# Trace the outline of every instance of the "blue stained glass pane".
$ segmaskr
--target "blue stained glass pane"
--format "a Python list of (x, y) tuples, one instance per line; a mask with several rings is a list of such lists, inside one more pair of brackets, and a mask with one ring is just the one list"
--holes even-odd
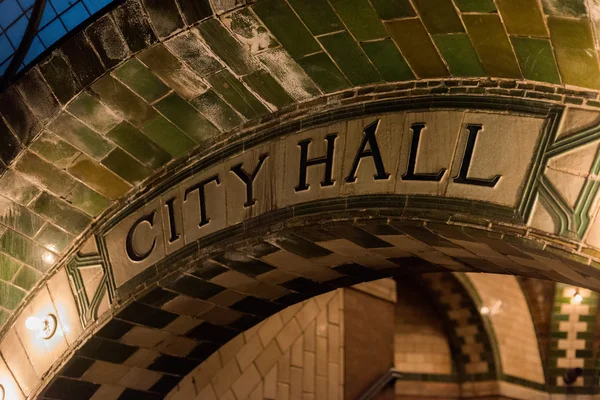
[(28, 8), (32, 7), (35, 2), (35, 0), (18, 0), (18, 1), (20, 5), (23, 10), (27, 10)]
[(78, 1), (72, 0), (50, 0), (50, 1), (54, 7), (55, 11), (59, 14), (63, 12), (73, 4), (74, 4)]
[(11, 57), (5, 61), (1, 64), (0, 65), (0, 76), (4, 73), (10, 63), (12, 59), (12, 57)]
[(61, 22), (57, 18), (49, 24), (38, 32), (38, 36), (42, 42), (46, 47), (49, 47), (67, 33)]
[(41, 42), (38, 37), (35, 37), (31, 44), (31, 45), (27, 54), (25, 58), (24, 59), (24, 64), (27, 65), (43, 52), (45, 49), (45, 47)]
[(60, 18), (66, 26), (68, 30), (71, 30), (77, 26), (82, 22), (90, 17), (86, 10), (81, 2), (75, 5), (70, 9), (60, 16)]
[(0, 63), (4, 61), (14, 53), (14, 50), (12, 46), (6, 36), (7, 35), (0, 35)]
[(90, 13), (92, 13), (92, 14), (97, 12), (107, 5), (111, 3), (112, 3), (113, 0), (83, 0), (86, 6)]
[(43, 27), (53, 20), (56, 16), (56, 14), (53, 8), (47, 3), (46, 4), (42, 17), (40, 21), (39, 28)]
[(6, 31), (9, 39), (15, 48), (17, 48), (26, 30), (28, 24), (28, 20), (23, 16), (14, 24)]
[(23, 14), (21, 9), (15, 0), (6, 0), (0, 3), (0, 24), (5, 30), (17, 19)]

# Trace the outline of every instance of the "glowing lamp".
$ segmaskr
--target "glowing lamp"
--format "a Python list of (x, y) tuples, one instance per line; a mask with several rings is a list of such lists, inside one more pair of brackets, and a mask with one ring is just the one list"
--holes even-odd
[(52, 314), (48, 314), (42, 319), (34, 316), (28, 317), (25, 323), (27, 329), (38, 332), (39, 336), (44, 339), (49, 339), (53, 336), (56, 331), (57, 327), (57, 321), (56, 317)]

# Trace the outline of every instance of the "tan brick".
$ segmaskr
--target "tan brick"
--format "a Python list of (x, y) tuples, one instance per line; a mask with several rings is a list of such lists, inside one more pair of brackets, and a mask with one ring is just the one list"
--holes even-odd
[(212, 387), (213, 386), (209, 384), (198, 394), (197, 399), (208, 400), (217, 400), (217, 398)]
[(236, 399), (232, 391), (230, 390), (229, 390), (218, 400), (236, 400)]
[(315, 390), (316, 388), (315, 396), (315, 400), (327, 400), (327, 378), (322, 376), (318, 376), (316, 377), (316, 381)]
[(217, 397), (221, 398), (228, 390), (235, 381), (241, 376), (241, 372), (236, 361), (232, 360), (222, 368), (211, 381)]
[(321, 310), (326, 309), (327, 305), (331, 300), (334, 296), (336, 296), (339, 290), (335, 290), (337, 291), (332, 291), (315, 297), (317, 304)]
[(254, 336), (258, 334), (258, 330), (263, 326), (264, 322), (265, 321), (263, 321), (259, 323), (250, 328), (244, 332), (244, 337), (246, 341), (246, 342)]
[(240, 350), (244, 346), (245, 342), (244, 335), (240, 334), (219, 349), (219, 353), (221, 358), (221, 361), (223, 365), (227, 364)]
[(280, 313), (281, 316), (284, 324), (286, 324), (290, 320), (296, 316), (296, 315), (303, 306), (303, 303), (299, 303), (288, 307), (282, 311)]
[(329, 399), (338, 399), (340, 395), (339, 372), (339, 364), (333, 363), (328, 363), (328, 388), (327, 390)]
[(316, 365), (316, 374), (319, 376), (327, 376), (327, 364), (328, 360), (327, 349), (327, 339), (322, 337), (317, 337)]
[(264, 379), (264, 390), (263, 395), (265, 399), (274, 400), (277, 398), (277, 366), (273, 366)]
[(287, 351), (291, 346), (296, 339), (300, 336), (302, 332), (298, 324), (294, 318), (287, 323), (281, 331), (277, 334), (276, 339), (282, 351)]
[(283, 327), (283, 323), (280, 314), (276, 314), (266, 319), (258, 331), (258, 335), (260, 336), (263, 346), (266, 347), (281, 330)]
[(328, 319), (329, 323), (335, 324), (339, 324), (340, 318), (339, 296), (335, 296), (328, 304), (328, 311), (327, 309), (328, 315)]
[(312, 393), (303, 393), (302, 396), (302, 400), (313, 400), (315, 399), (315, 395)]
[(210, 356), (193, 372), (189, 375), (193, 375), (195, 384), (198, 391), (210, 382), (221, 369), (222, 367), (220, 356), (217, 351)]
[(315, 378), (316, 362), (314, 353), (305, 351), (304, 354), (303, 380), (303, 392), (314, 393), (315, 391)]
[(340, 331), (338, 326), (329, 323), (328, 332), (328, 358), (330, 362), (337, 362), (339, 354), (339, 341)]
[(262, 378), (269, 372), (271, 368), (277, 364), (281, 357), (281, 352), (276, 342), (272, 341), (255, 360), (255, 364)]
[(258, 372), (258, 371), (254, 365), (250, 365), (242, 374), (233, 384), (231, 388), (237, 399), (246, 399), (257, 385), (261, 382), (261, 377)]
[(289, 384), (285, 383), (278, 383), (277, 388), (277, 400), (289, 400), (290, 398), (290, 389)]
[(319, 336), (326, 337), (328, 328), (327, 313), (326, 311), (322, 311), (318, 316), (316, 320), (316, 332), (317, 336)]
[(304, 341), (305, 351), (309, 351), (314, 352), (316, 351), (316, 323), (313, 321), (307, 328), (305, 331), (304, 336)]
[(290, 384), (290, 360), (291, 356), (289, 350), (279, 359), (278, 364), (278, 382), (286, 383)]
[(291, 353), (291, 364), (292, 366), (303, 367), (304, 340), (302, 336), (300, 336), (294, 343), (292, 346)]
[(236, 358), (242, 371), (245, 370), (259, 355), (262, 352), (263, 348), (261, 341), (258, 335), (255, 335), (248, 340), (248, 342), (237, 352)]
[(306, 301), (303, 306), (300, 310), (295, 316), (302, 330), (305, 330), (312, 321), (316, 318), (320, 311), (318, 305), (314, 299), (309, 299), (311, 300)]
[[(172, 390), (166, 398), (168, 400), (185, 400), (194, 399), (197, 392), (190, 376), (179, 382), (176, 388)], [(209, 400), (216, 400), (216, 397), (209, 397), (207, 394), (206, 399)], [(105, 398), (101, 398), (97, 400), (105, 400)], [(92, 398), (95, 400), (97, 398)]]
[(302, 400), (303, 382), (302, 384), (303, 372), (302, 368), (291, 367), (291, 372), (290, 395), (290, 400)]
[(248, 398), (248, 400), (264, 400), (263, 391), (263, 384), (261, 383), (259, 383), (254, 389)]

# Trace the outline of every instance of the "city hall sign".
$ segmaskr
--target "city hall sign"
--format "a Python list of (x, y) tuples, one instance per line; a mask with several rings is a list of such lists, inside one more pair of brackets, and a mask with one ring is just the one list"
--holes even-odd
[(284, 133), (240, 150), (211, 163), (189, 169), (178, 179), (135, 205), (103, 234), (106, 252), (112, 266), (115, 287), (118, 288), (143, 271), (174, 253), (206, 236), (260, 215), (310, 202), (364, 195), (423, 195), (479, 201), (517, 209), (521, 205), (524, 193), (531, 185), (530, 179), (544, 137), (548, 135), (548, 115), (520, 114), (489, 110), (478, 111), (447, 109), (421, 111), (404, 111), (358, 117)]

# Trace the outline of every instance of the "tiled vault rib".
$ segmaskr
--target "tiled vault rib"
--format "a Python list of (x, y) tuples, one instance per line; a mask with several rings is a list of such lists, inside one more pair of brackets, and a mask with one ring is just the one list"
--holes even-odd
[[(81, 346), (47, 386), (39, 398), (46, 399), (98, 399), (104, 393), (103, 385), (117, 386), (122, 398), (162, 398), (183, 378), (222, 346), (244, 331), (286, 307), (333, 289), (394, 274), (399, 275), (443, 271), (480, 271), (485, 261), (428, 230), (418, 226), (397, 224), (389, 225), (373, 223), (361, 226), (334, 225), (277, 234), (191, 262), (192, 269), (137, 297)], [(444, 277), (428, 276), (426, 280), (445, 309), (449, 326), (455, 333), (457, 354), (462, 360), (461, 372), (471, 377), (489, 378), (494, 369), (481, 318), (457, 282)], [(90, 273), (88, 279), (79, 279), (80, 314), (95, 316), (103, 313), (109, 306), (99, 301), (95, 306), (88, 299), (87, 293), (96, 293), (90, 298), (103, 299), (107, 291), (102, 278)], [(533, 249), (518, 249), (500, 240), (488, 238), (488, 245), (530, 265), (536, 262), (542, 269), (545, 263)], [(94, 256), (81, 257), (71, 268), (72, 275), (94, 263)], [(463, 256), (460, 262), (445, 253)]]
[[(598, 107), (597, 92), (550, 86), (554, 84), (571, 85), (594, 90), (600, 88), (598, 66), (595, 54), (597, 11), (581, 1), (553, 0), (519, 2), (450, 0), (410, 1), (359, 0), (310, 3), (294, 0), (260, 0), (254, 3), (219, 0), (128, 0), (69, 39), (0, 95), (0, 207), (0, 274), (0, 326), (7, 320), (23, 299), (94, 218), (160, 168), (198, 147), (207, 147), (220, 135), (279, 110), (313, 99), (316, 106), (328, 103), (323, 95), (356, 87), (352, 101), (362, 101), (362, 85), (409, 81), (380, 90), (403, 90), (398, 96), (465, 93), (513, 96)], [(524, 78), (543, 84), (516, 82)], [(427, 83), (414, 80), (432, 78)], [(529, 54), (536, 54), (534, 64)]]

